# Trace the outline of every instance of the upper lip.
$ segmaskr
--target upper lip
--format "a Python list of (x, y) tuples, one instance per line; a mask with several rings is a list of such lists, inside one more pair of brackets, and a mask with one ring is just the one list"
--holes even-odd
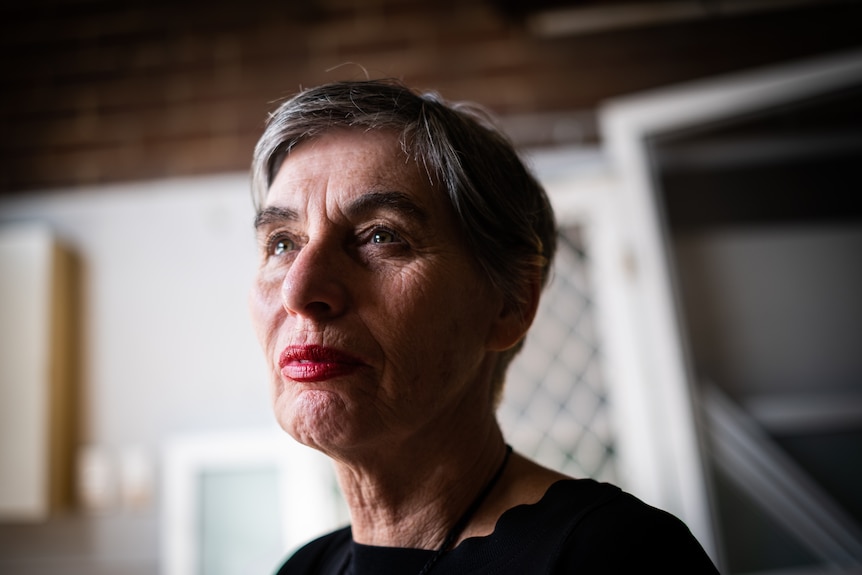
[(301, 362), (324, 363), (358, 364), (364, 364), (361, 360), (345, 352), (332, 348), (319, 345), (292, 345), (285, 348), (281, 353), (279, 359), (279, 367), (282, 368), (292, 363)]

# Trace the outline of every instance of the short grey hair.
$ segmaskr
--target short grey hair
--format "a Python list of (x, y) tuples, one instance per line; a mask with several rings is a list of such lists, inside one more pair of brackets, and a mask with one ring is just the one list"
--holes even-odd
[[(290, 150), (302, 142), (318, 137), (333, 129), (389, 130), (399, 135), (401, 145), (448, 195), (471, 252), (492, 284), (501, 292), (507, 305), (520, 312), (531, 299), (531, 290), (537, 278), (545, 286), (556, 247), (557, 230), (554, 215), (546, 192), (518, 155), (512, 143), (497, 126), (489, 113), (475, 104), (445, 102), (437, 93), (417, 93), (395, 80), (366, 80), (332, 83), (304, 90), (282, 103), (270, 116), (264, 132), (255, 148), (251, 174), (255, 207), (260, 210), (275, 176)], [(501, 355), (495, 375), (495, 396), (499, 396), (507, 365), (520, 348), (521, 344)]]

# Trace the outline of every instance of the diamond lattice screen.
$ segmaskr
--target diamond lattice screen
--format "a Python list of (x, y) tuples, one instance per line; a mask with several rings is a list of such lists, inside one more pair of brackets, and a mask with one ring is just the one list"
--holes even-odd
[(550, 284), (543, 294), (537, 316), (521, 353), (515, 359), (510, 367), (503, 399), (497, 414), (507, 439), (515, 449), (535, 459), (546, 466), (577, 477), (590, 477), (605, 481), (614, 481), (613, 435), (609, 420), (607, 399), (599, 363), (600, 349), (594, 326), (594, 311), (588, 274), (587, 258), (579, 229), (573, 227), (561, 229), (558, 253)]

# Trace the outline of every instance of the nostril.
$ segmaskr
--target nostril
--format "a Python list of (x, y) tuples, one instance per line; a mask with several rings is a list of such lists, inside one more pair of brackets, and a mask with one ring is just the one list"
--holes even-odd
[(306, 304), (306, 312), (311, 315), (325, 315), (331, 313), (332, 307), (328, 303), (321, 301), (314, 301)]

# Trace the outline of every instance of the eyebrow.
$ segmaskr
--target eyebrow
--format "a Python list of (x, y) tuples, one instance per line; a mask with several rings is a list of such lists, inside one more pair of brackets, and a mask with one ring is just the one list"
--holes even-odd
[[(409, 196), (401, 192), (393, 191), (374, 191), (362, 195), (348, 203), (344, 213), (351, 217), (359, 217), (380, 210), (391, 210), (405, 215), (422, 223), (426, 223), (429, 218), (429, 214)], [(256, 215), (254, 221), (254, 228), (258, 229), (273, 224), (299, 220), (299, 215), (297, 211), (290, 208), (275, 206), (271, 206), (260, 210)]]
[(298, 220), (298, 215), (295, 210), (288, 208), (274, 206), (270, 206), (259, 211), (256, 215), (254, 221), (254, 226), (256, 230), (274, 223), (278, 223), (286, 221), (294, 221)]
[(380, 210), (391, 210), (405, 215), (422, 223), (426, 223), (429, 218), (429, 214), (409, 196), (405, 193), (394, 191), (373, 191), (362, 195), (350, 202), (344, 212), (351, 217), (360, 216)]

